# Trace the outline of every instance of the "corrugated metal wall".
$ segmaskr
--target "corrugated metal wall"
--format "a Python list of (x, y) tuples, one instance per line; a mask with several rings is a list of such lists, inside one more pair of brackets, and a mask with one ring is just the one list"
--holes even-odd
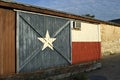
[(15, 73), (15, 12), (14, 12), (10, 10), (0, 8), (0, 75), (1, 75), (5, 74), (4, 75), (8, 74)]
[[(36, 71), (42, 69), (48, 68), (50, 67), (61, 66), (71, 64), (71, 39), (70, 24), (69, 20), (61, 18), (38, 14), (22, 12), (17, 12), (18, 16), (16, 17), (18, 18), (17, 21), (18, 26), (17, 27), (17, 72), (27, 72)], [(49, 40), (45, 39), (47, 30), (50, 38), (54, 38), (56, 39), (51, 45)], [(44, 38), (44, 40), (48, 46), (43, 50), (44, 43), (39, 40), (38, 38)], [(53, 50), (48, 47), (53, 47)]]

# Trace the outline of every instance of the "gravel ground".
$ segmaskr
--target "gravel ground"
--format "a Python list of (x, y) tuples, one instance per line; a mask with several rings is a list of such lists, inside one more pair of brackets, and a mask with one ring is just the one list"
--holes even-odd
[(101, 69), (96, 70), (88, 72), (88, 73), (85, 74), (89, 76), (88, 77), (91, 79), (89, 80), (120, 80), (120, 54), (113, 54), (115, 55), (111, 55), (103, 57), (101, 61), (102, 65)]

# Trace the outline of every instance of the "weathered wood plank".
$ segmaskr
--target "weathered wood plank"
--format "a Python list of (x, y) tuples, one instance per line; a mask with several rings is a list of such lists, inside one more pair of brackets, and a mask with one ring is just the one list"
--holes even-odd
[[(19, 61), (17, 67), (18, 65), (17, 71), (20, 72), (29, 72), (34, 71), (51, 67), (57, 67), (66, 65), (70, 65), (68, 64), (71, 63), (71, 50), (70, 43), (71, 45), (70, 30), (69, 20), (62, 18), (55, 17), (46, 15), (34, 14), (21, 12), (17, 12), (19, 16), (18, 21), (17, 32), (19, 32), (17, 35), (17, 36), (19, 40), (17, 40), (17, 45), (18, 43), (19, 48), (17, 48), (17, 55), (18, 55), (17, 59), (19, 59), (16, 61)], [(53, 47), (54, 50), (53, 50), (48, 47), (43, 50), (42, 49), (42, 48), (44, 44), (40, 41), (39, 42), (38, 38), (45, 38), (46, 34), (46, 31), (49, 31), (49, 36), (52, 38), (56, 38), (55, 43), (54, 41), (52, 46), (49, 41), (45, 39), (42, 39), (46, 42), (48, 42), (48, 45), (52, 47)], [(55, 33), (56, 32), (57, 32), (56, 35)], [(55, 36), (53, 36), (54, 34), (55, 34)], [(37, 51), (34, 50), (38, 49), (37, 50)]]
[(0, 8), (0, 75), (4, 75), (8, 74), (15, 73), (15, 12), (14, 12), (10, 10)]

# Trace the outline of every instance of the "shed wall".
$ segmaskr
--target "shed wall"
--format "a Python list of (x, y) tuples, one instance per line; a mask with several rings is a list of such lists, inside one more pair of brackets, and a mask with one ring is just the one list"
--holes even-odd
[(4, 9), (0, 8), (0, 75), (5, 75), (15, 73), (15, 12), (14, 12), (11, 10)]
[(81, 22), (81, 28), (80, 30), (76, 30), (72, 29), (72, 63), (74, 64), (82, 62), (87, 62), (91, 61), (98, 60), (100, 59), (101, 51), (101, 42), (100, 31), (99, 24), (94, 24), (85, 22)]
[(102, 49), (101, 47), (102, 51), (101, 49), (102, 53), (103, 56), (116, 53), (120, 53), (120, 27), (111, 25), (103, 24), (99, 25), (101, 26), (101, 41), (102, 39), (101, 45)]

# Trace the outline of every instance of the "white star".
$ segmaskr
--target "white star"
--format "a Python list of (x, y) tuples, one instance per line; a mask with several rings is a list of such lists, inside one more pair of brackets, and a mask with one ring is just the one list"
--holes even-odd
[(52, 43), (57, 39), (55, 38), (50, 38), (50, 36), (48, 30), (47, 30), (45, 38), (37, 38), (44, 44), (42, 50), (43, 50), (48, 47), (53, 50), (53, 44)]

